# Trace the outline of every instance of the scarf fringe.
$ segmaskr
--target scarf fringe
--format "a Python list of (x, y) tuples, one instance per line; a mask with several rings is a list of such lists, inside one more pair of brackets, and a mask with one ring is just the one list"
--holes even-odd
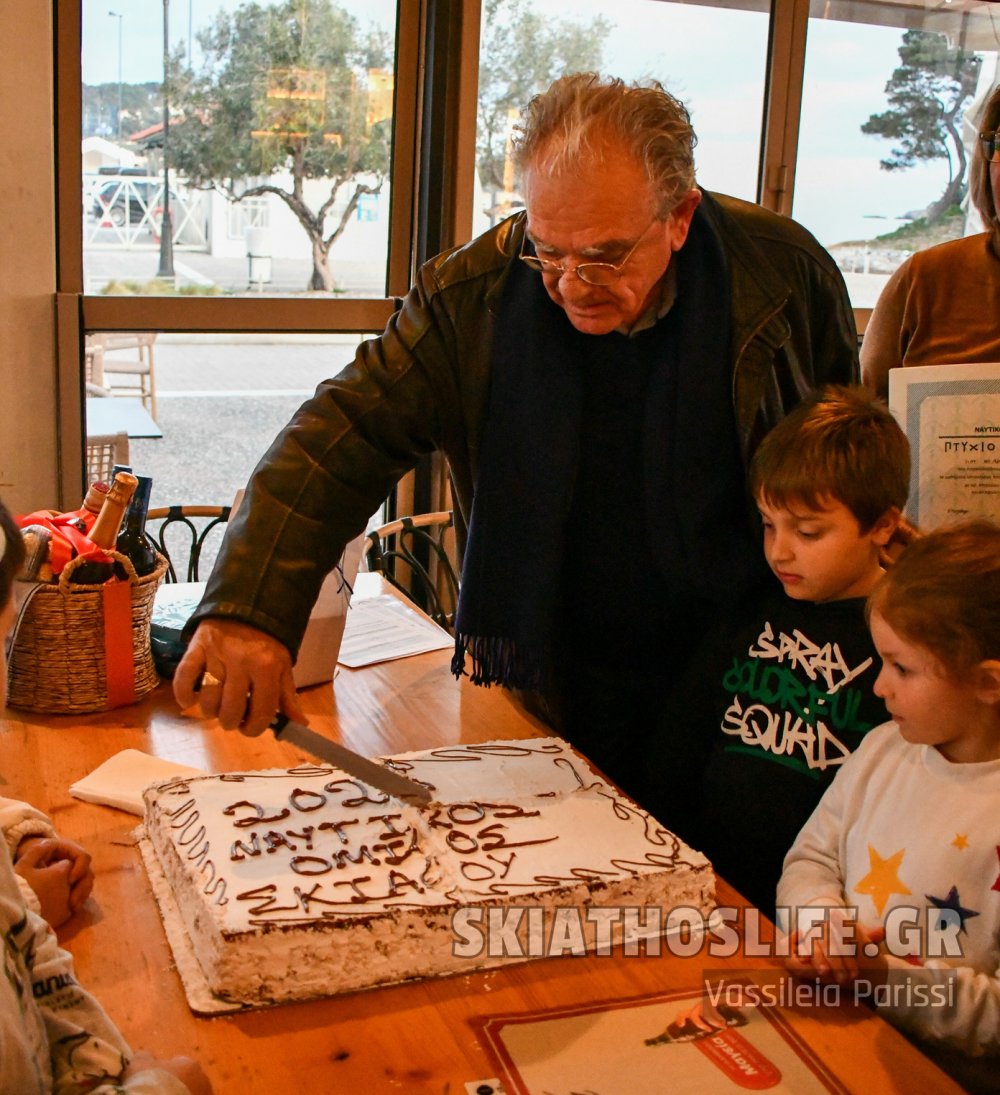
[(472, 666), (471, 673), (467, 674), (473, 684), (486, 687), (496, 684), (509, 688), (527, 690), (537, 689), (541, 683), (540, 663), (537, 657), (527, 656), (514, 640), (501, 637), (486, 637), (459, 633), (456, 637), (456, 643), (451, 668), (456, 678), (466, 674), (466, 654), (471, 658)]

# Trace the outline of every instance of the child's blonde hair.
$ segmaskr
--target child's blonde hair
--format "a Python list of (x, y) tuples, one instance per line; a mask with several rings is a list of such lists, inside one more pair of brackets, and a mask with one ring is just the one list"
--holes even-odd
[(0, 611), (6, 606), (11, 594), (12, 584), (23, 563), (25, 551), (24, 544), (20, 531), (4, 504), (0, 500)]
[(940, 663), (949, 676), (962, 678), (983, 661), (1000, 658), (1000, 525), (979, 518), (935, 530), (909, 544), (870, 595), (867, 612), (877, 611), (896, 634), (930, 652)]
[(749, 474), (750, 488), (754, 497), (785, 509), (798, 505), (820, 510), (831, 499), (845, 505), (859, 522), (862, 533), (868, 532), (891, 507), (903, 510), (909, 491), (910, 455), (907, 437), (886, 407), (872, 399), (864, 387), (826, 386), (787, 415), (765, 437), (753, 456)]

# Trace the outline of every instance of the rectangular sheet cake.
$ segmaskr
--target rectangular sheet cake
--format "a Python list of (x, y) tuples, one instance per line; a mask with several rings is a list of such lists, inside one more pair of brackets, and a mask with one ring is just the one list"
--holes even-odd
[(431, 787), (435, 802), (421, 810), (395, 800), (334, 768), (306, 767), (177, 779), (146, 791), (146, 830), (207, 983), (220, 999), (249, 1005), (309, 998), (425, 977), (473, 970), (553, 953), (547, 943), (556, 917), (563, 916), (562, 933), (582, 927), (588, 947), (594, 945), (596, 925), (585, 913), (591, 908), (693, 907), (707, 917), (713, 905), (714, 879), (709, 863), (606, 782), (561, 738), (540, 738), (448, 747), (386, 758), (391, 767)]

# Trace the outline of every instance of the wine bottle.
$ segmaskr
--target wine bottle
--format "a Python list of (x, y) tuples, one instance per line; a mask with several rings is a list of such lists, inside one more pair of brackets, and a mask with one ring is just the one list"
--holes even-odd
[[(103, 551), (109, 551), (115, 548), (117, 538), (126, 510), (137, 485), (137, 478), (129, 473), (118, 472), (106, 496), (100, 512), (87, 538)], [(102, 584), (114, 575), (114, 560), (99, 557), (85, 561), (71, 573), (71, 581), (76, 584)]]
[(127, 557), (132, 563), (138, 576), (142, 577), (150, 573), (156, 568), (157, 556), (155, 546), (145, 531), (145, 526), (152, 482), (151, 477), (139, 476), (135, 490), (126, 512), (123, 525), (117, 537), (116, 548), (119, 553)]
[(88, 489), (82, 504), (82, 508), (93, 514), (95, 517), (99, 514), (109, 490), (109, 486), (106, 482), (98, 480), (91, 484)]
[(71, 514), (61, 515), (65, 518), (69, 519), (69, 523), (79, 531), (87, 534), (94, 524), (109, 490), (108, 484), (103, 481), (96, 481), (90, 485), (80, 508)]

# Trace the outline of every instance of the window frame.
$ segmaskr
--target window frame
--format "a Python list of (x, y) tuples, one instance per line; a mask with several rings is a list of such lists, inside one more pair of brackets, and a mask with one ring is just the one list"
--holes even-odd
[[(398, 0), (397, 12), (390, 217), (386, 297), (352, 299), (124, 297), (91, 296), (83, 292), (83, 225), (79, 189), (82, 166), (82, 0), (54, 4), (55, 36), (57, 193), (56, 311), (61, 485), (70, 498), (78, 492), (83, 469), (83, 339), (87, 332), (106, 330), (257, 333), (282, 332), (362, 333), (382, 330), (409, 287), (416, 263), (444, 248), (467, 241), (471, 234), (482, 0)], [(793, 204), (810, 0), (770, 0), (769, 24), (757, 200), (763, 206), (788, 216)], [(854, 309), (862, 331), (871, 309)]]
[(425, 42), (436, 15), (434, 0), (398, 0), (397, 11), (388, 252), (385, 296), (347, 299), (258, 297), (248, 298), (102, 296), (84, 293), (83, 222), (79, 183), (82, 172), (82, 0), (69, 0), (54, 6), (56, 187), (56, 304), (57, 409), (60, 443), (60, 486), (65, 497), (77, 496), (83, 476), (84, 422), (84, 335), (101, 330), (131, 331), (257, 333), (290, 332), (362, 333), (382, 330), (408, 288), (414, 264), (420, 156), (419, 142)]

